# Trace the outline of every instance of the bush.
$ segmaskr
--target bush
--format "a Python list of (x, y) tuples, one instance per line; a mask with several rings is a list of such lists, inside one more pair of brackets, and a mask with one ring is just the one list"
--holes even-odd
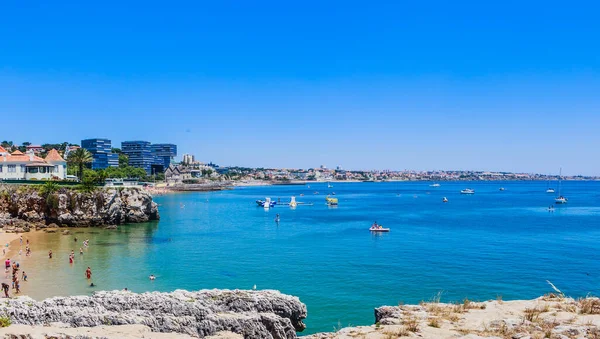
[(11, 319), (7, 316), (4, 316), (0, 317), (0, 327), (2, 327), (2, 328), (10, 326), (12, 322), (11, 323)]

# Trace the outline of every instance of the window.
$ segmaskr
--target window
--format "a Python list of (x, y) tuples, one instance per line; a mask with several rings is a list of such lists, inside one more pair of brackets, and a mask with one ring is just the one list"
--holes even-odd
[(26, 171), (26, 166), (24, 165), (20, 165), (20, 169), (22, 173), (25, 173)]
[(54, 173), (58, 173), (59, 171), (59, 167), (60, 166), (56, 165), (54, 167)]
[(2, 172), (3, 166), (4, 165), (0, 165), (0, 174)]
[(16, 165), (8, 165), (8, 171), (9, 173), (13, 173), (16, 172)]

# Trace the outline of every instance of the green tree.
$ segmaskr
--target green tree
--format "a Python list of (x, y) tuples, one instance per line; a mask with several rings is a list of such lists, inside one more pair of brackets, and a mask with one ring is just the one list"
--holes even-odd
[(78, 175), (80, 180), (83, 180), (84, 169), (87, 165), (92, 162), (93, 158), (91, 153), (85, 149), (79, 148), (69, 154), (67, 161), (68, 161), (69, 165), (78, 167)]
[[(129, 159), (127, 155), (121, 153), (117, 153), (118, 154), (119, 166), (120, 167), (124, 167), (128, 166), (128, 159)], [(115, 153), (117, 152), (113, 152)]]

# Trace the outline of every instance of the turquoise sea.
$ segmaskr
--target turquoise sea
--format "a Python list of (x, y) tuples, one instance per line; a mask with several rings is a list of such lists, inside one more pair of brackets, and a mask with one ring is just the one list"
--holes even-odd
[[(155, 223), (122, 226), (117, 230), (86, 229), (69, 236), (53, 234), (37, 239), (32, 245), (35, 257), (46, 257), (49, 247), (55, 252), (53, 261), (22, 259), (24, 269), (31, 268), (35, 273), (26, 285), (27, 293), (37, 298), (53, 295), (92, 293), (84, 277), (85, 268), (91, 265), (97, 289), (121, 289), (126, 287), (134, 291), (220, 288), (275, 289), (298, 297), (308, 306), (307, 333), (333, 330), (334, 326), (373, 324), (373, 309), (378, 306), (429, 300), (436, 292), (443, 291), (443, 301), (457, 301), (467, 297), (474, 300), (535, 298), (549, 291), (548, 279), (569, 296), (600, 295), (600, 182), (563, 182), (563, 192), (569, 199), (568, 205), (557, 206), (554, 213), (547, 212), (555, 195), (545, 193), (547, 182), (441, 182), (441, 187), (430, 187), (428, 182), (406, 183), (337, 183), (330, 189), (323, 183), (301, 186), (246, 187), (223, 192), (175, 194), (156, 198), (162, 219)], [(255, 200), (267, 197), (288, 201), (291, 195), (314, 206), (276, 207), (268, 211), (256, 206)], [(91, 245), (70, 267), (67, 255), (71, 248), (78, 252), (81, 240), (91, 239)], [(374, 235), (367, 230), (374, 220), (391, 229), (389, 234)], [(339, 207), (326, 207), (325, 194), (334, 191), (339, 199)], [(473, 196), (460, 195), (459, 191), (467, 186), (476, 190)], [(277, 212), (281, 215), (280, 224), (273, 222)], [(150, 273), (158, 276), (154, 282), (148, 279)], [(444, 196), (450, 200), (442, 204)]]

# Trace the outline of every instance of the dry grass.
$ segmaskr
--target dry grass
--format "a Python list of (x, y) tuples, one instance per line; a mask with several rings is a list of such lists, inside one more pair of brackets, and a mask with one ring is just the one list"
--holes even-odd
[(419, 331), (419, 321), (416, 316), (412, 314), (409, 314), (402, 319), (402, 323), (409, 332), (411, 332), (415, 333)]
[(580, 310), (579, 311), (580, 314), (588, 314), (592, 315), (596, 314), (600, 314), (600, 299), (596, 298), (592, 298), (588, 297), (589, 298), (579, 299), (577, 302), (579, 306)]
[(401, 327), (401, 328), (393, 330), (388, 330), (383, 332), (384, 336), (384, 338), (388, 339), (392, 339), (402, 337), (408, 336), (411, 334), (410, 333), (405, 327)]
[(439, 328), (441, 327), (441, 323), (439, 318), (437, 317), (430, 317), (429, 320), (428, 324), (430, 327)]

